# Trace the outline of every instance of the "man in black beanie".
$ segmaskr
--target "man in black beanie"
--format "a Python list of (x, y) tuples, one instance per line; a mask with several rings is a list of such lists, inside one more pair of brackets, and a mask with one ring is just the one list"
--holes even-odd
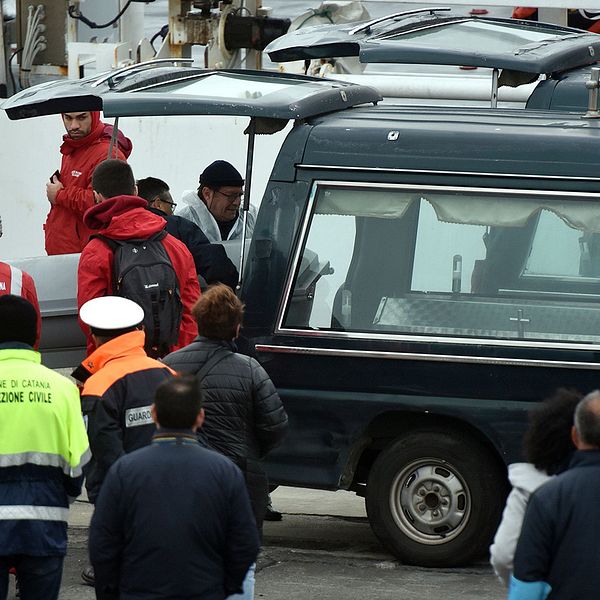
[[(190, 220), (198, 226), (212, 243), (241, 238), (243, 229), (240, 207), (243, 197), (243, 189), (244, 181), (241, 175), (233, 165), (223, 160), (219, 160), (210, 164), (200, 175), (198, 189), (194, 191), (189, 190), (184, 193), (182, 200), (185, 206), (178, 211), (178, 215)], [(252, 235), (256, 219), (256, 208), (249, 206), (246, 229), (248, 238)]]

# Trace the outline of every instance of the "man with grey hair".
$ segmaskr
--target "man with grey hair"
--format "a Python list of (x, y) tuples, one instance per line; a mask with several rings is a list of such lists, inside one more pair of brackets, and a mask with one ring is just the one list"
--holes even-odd
[(514, 570), (509, 593), (509, 600), (542, 600), (546, 598), (554, 600), (596, 600), (600, 586), (600, 489), (600, 391), (596, 390), (584, 397), (576, 407), (572, 438), (577, 449), (567, 470), (542, 486), (534, 493), (529, 501), (514, 560)]

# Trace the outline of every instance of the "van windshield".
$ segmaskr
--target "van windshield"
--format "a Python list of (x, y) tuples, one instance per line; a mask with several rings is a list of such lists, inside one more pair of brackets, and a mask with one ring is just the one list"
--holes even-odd
[(471, 188), (389, 186), (316, 184), (312, 213), (308, 218), (305, 238), (282, 328), (438, 336), (595, 343), (600, 342), (600, 331), (596, 324), (600, 316), (600, 207), (595, 197), (565, 193), (539, 193)]

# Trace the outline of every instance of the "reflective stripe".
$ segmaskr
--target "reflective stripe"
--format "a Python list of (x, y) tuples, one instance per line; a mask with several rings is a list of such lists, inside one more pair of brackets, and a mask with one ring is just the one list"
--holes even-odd
[(22, 505), (0, 505), (0, 520), (32, 520), (55, 521), (62, 521), (67, 522), (69, 512), (68, 508), (61, 507)]
[(60, 455), (40, 452), (31, 452), (11, 454), (0, 454), (0, 468), (7, 467), (21, 466), (27, 464), (33, 464), (38, 466), (59, 467), (68, 477), (79, 477), (82, 473), (82, 467), (91, 459), (91, 453), (88, 448), (81, 457), (79, 464), (72, 467), (64, 457)]
[(11, 277), (11, 287), (10, 294), (21, 296), (22, 294), (22, 271), (14, 266), (10, 265)]

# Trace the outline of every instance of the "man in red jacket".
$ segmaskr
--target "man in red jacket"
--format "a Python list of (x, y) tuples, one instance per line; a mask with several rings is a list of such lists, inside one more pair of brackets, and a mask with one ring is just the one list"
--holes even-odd
[[(83, 222), (83, 216), (86, 210), (94, 205), (94, 198), (91, 186), (91, 178), (94, 168), (102, 161), (108, 158), (113, 127), (100, 121), (100, 112), (75, 112), (61, 114), (67, 132), (63, 137), (63, 142), (60, 148), (62, 159), (60, 173), (52, 176), (50, 182), (46, 184), (47, 197), (51, 205), (44, 228), (45, 232), (45, 247), (48, 255), (74, 253), (81, 252), (88, 240), (91, 233)], [(111, 153), (111, 157), (125, 160), (132, 151), (132, 142), (119, 131), (116, 144)]]
[[(110, 159), (97, 166), (92, 177), (92, 185), (97, 204), (84, 214), (84, 224), (94, 233), (113, 240), (148, 239), (166, 228), (166, 219), (147, 211), (147, 201), (137, 196), (137, 190), (131, 167), (123, 161)], [(160, 241), (167, 253), (177, 277), (182, 306), (182, 314), (178, 341), (170, 349), (177, 349), (190, 343), (197, 335), (197, 325), (191, 313), (192, 307), (200, 295), (200, 290), (193, 259), (186, 245), (167, 233)], [(78, 307), (94, 298), (113, 294), (113, 251), (106, 241), (93, 237), (82, 251), (78, 269)], [(87, 326), (80, 322), (82, 328), (88, 339), (88, 355), (96, 348)]]

